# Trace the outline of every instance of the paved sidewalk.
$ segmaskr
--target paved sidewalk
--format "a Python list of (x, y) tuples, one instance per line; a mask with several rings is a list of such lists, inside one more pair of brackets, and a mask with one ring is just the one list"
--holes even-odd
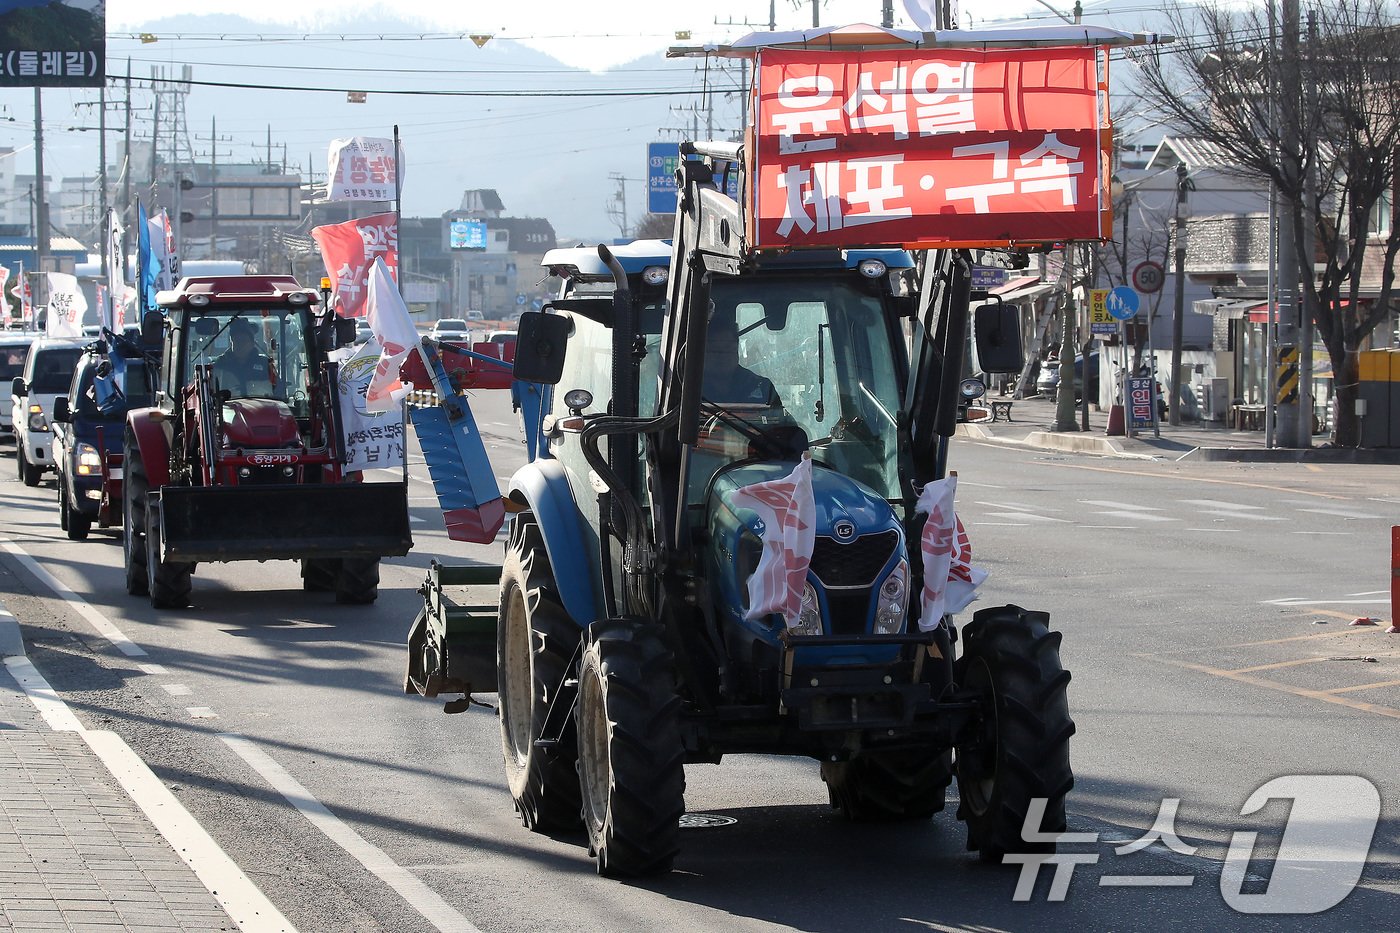
[[(1315, 436), (1309, 449), (1266, 448), (1264, 431), (1237, 430), (1220, 422), (1185, 422), (1177, 427), (1162, 422), (1156, 436), (1150, 427), (1131, 438), (1107, 435), (1108, 412), (1089, 406), (1088, 431), (1055, 432), (1056, 400), (1037, 396), (1011, 402), (1011, 419), (959, 426), (971, 437), (1061, 451), (1115, 457), (1173, 460), (1186, 458), (1248, 462), (1299, 462), (1400, 463), (1400, 449), (1343, 449), (1327, 447), (1327, 435)], [(986, 402), (1010, 402), (1010, 396), (988, 395)], [(1082, 416), (1077, 406), (1073, 422), (1080, 426)]]
[[(119, 742), (110, 733), (55, 730), (20, 684), (19, 677), (31, 680), (16, 619), (0, 605), (0, 651), (6, 662), (0, 669), (0, 931), (20, 933), (59, 931), (222, 931), (240, 928), (111, 773), (88, 740), (91, 736)], [(68, 713), (55, 702), (50, 719)]]

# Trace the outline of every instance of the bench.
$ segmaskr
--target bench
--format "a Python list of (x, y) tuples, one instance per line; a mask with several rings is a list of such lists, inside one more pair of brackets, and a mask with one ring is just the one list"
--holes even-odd
[(1258, 431), (1264, 429), (1265, 406), (1260, 404), (1238, 404), (1232, 406), (1231, 411), (1232, 421), (1236, 430), (1245, 430)]
[(993, 421), (1004, 419), (1008, 422), (1012, 422), (1011, 413), (1013, 400), (994, 400), (989, 402), (993, 415)]

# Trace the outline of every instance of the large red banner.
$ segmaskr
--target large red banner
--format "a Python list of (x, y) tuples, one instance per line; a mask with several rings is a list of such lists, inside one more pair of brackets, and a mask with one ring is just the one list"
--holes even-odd
[(376, 258), (382, 258), (393, 277), (397, 280), (398, 248), (397, 216), (393, 213), (381, 213), (338, 224), (314, 227), (310, 234), (320, 249), (338, 306), (338, 314), (343, 317), (363, 317), (366, 313), (369, 272)]
[(988, 246), (1101, 238), (1107, 234), (1100, 212), (1106, 208), (1107, 127), (1095, 48), (991, 50), (938, 50), (823, 52), (765, 49), (758, 58), (753, 202), (754, 248), (881, 245), (932, 246)]

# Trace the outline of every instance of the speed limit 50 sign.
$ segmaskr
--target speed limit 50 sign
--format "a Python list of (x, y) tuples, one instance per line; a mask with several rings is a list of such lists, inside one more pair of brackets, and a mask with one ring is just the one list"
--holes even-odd
[(1148, 260), (1140, 263), (1133, 269), (1132, 282), (1134, 289), (1143, 294), (1152, 294), (1157, 292), (1162, 288), (1165, 278), (1164, 268), (1158, 262)]

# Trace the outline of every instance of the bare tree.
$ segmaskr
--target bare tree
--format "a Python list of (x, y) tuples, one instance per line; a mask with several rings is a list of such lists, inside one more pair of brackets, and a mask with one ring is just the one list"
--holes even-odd
[(640, 239), (664, 239), (672, 237), (675, 220), (673, 214), (661, 214), (651, 213), (644, 216), (637, 224), (633, 234)]
[[(1358, 390), (1358, 352), (1374, 329), (1391, 315), (1400, 226), (1392, 215), (1388, 238), (1377, 244), (1369, 233), (1379, 205), (1395, 184), (1400, 148), (1400, 33), (1392, 5), (1381, 0), (1334, 0), (1310, 12), (1308, 35), (1299, 35), (1296, 0), (1285, 0), (1277, 19), (1268, 5), (1243, 10), (1214, 5), (1173, 14), (1173, 28), (1188, 39), (1167, 52), (1142, 59), (1139, 75), (1143, 100), (1151, 112), (1179, 130), (1222, 147), (1241, 174), (1272, 180), (1291, 212), (1284, 215), (1282, 233), (1295, 243), (1303, 302), (1331, 356), (1337, 402), (1334, 439), (1337, 446), (1357, 447), (1360, 429), (1354, 405)], [(1359, 302), (1367, 263), (1383, 263), (1378, 296), (1366, 304)]]

